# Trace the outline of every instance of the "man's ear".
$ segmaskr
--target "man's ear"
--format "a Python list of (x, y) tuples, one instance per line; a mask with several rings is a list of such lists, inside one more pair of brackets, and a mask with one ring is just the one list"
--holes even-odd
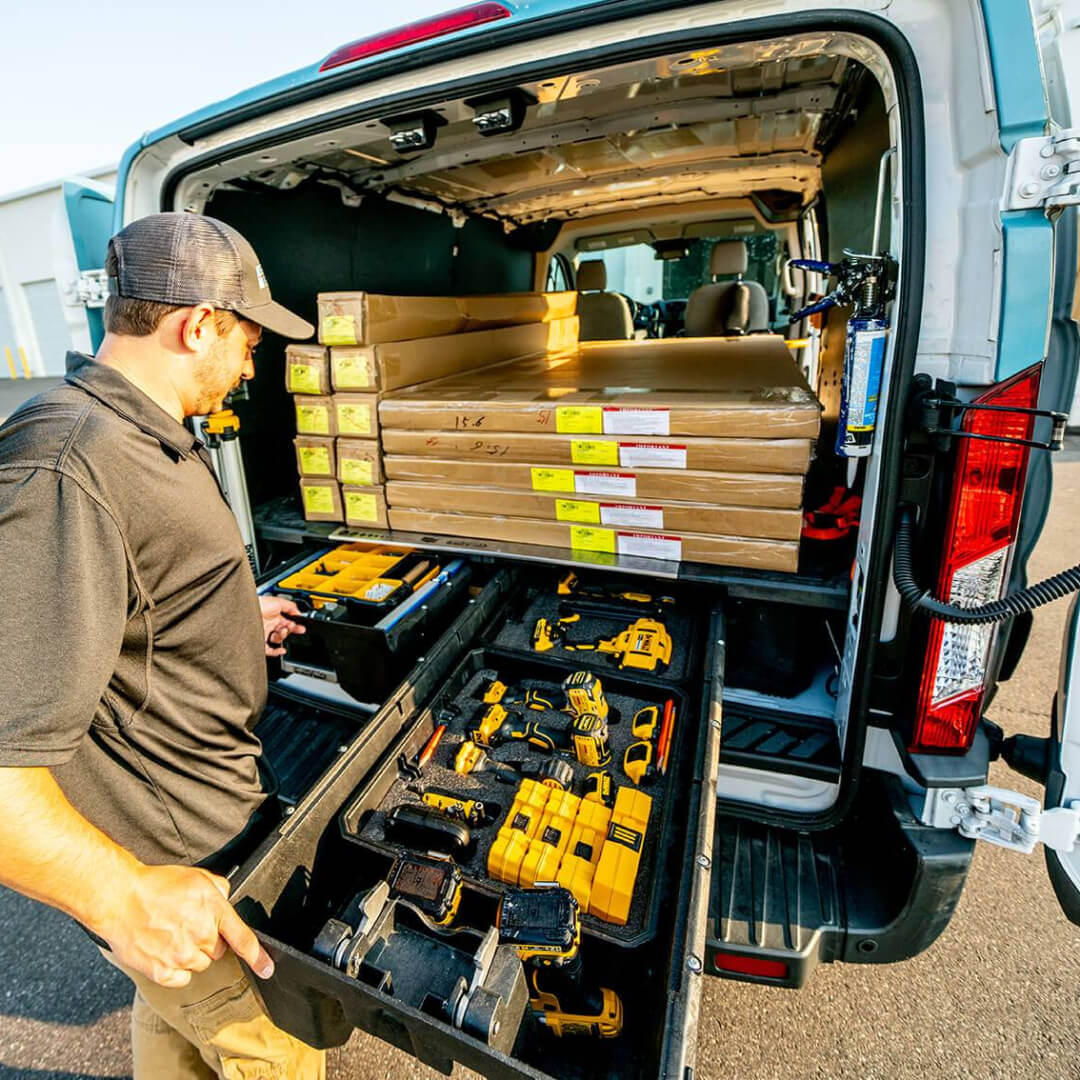
[(217, 334), (213, 319), (214, 310), (209, 304), (201, 303), (192, 307), (180, 327), (180, 340), (184, 347), (193, 352), (203, 351), (207, 344), (216, 338)]

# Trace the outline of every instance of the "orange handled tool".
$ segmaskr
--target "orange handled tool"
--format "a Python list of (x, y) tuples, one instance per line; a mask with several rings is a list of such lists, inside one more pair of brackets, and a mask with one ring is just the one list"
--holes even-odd
[(668, 699), (665, 703), (662, 721), (657, 743), (657, 764), (661, 774), (665, 774), (669, 758), (671, 739), (673, 728), (675, 712), (673, 699)]

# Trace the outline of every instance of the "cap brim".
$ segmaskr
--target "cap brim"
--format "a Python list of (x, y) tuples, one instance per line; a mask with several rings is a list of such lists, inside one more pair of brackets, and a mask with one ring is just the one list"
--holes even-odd
[(280, 304), (272, 301), (265, 304), (252, 307), (235, 309), (237, 313), (280, 336), (295, 340), (307, 340), (315, 334), (315, 327)]

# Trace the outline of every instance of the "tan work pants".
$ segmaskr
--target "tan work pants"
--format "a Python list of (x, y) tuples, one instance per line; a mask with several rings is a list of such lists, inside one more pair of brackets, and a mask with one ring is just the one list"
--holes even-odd
[(203, 972), (193, 974), (188, 986), (177, 989), (165, 988), (119, 964), (107, 950), (102, 954), (136, 983), (132, 1014), (133, 1080), (214, 1080), (326, 1080), (325, 1051), (316, 1050), (276, 1027), (262, 1010), (243, 969), (231, 951)]

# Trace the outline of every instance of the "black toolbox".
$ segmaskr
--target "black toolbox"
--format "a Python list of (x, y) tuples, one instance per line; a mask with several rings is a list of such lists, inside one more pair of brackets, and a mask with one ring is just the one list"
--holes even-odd
[[(234, 902), (277, 963), (274, 977), (253, 982), (274, 1022), (315, 1047), (341, 1046), (355, 1027), (370, 1032), (449, 1075), (455, 1061), (491, 1077), (600, 1076), (623, 1075), (682, 1076), (694, 1058), (697, 1012), (703, 974), (724, 657), (722, 612), (708, 612), (708, 647), (699, 667), (688, 662), (682, 687), (664, 676), (597, 668), (614, 696), (628, 689), (647, 701), (675, 693), (684, 707), (664, 788), (658, 791), (654, 838), (659, 850), (645, 914), (624, 936), (586, 918), (581, 956), (594, 981), (615, 987), (626, 1005), (623, 1033), (615, 1039), (556, 1037), (526, 1019), (509, 1042), (476, 1038), (437, 1015), (396, 998), (391, 991), (350, 977), (311, 955), (319, 930), (355, 896), (384, 879), (395, 852), (356, 834), (363, 813), (376, 810), (398, 783), (397, 758), (412, 759), (433, 733), (438, 706), (493, 659), (501, 665), (522, 661), (496, 644), (508, 621), (529, 607), (530, 589), (512, 585), (513, 572), (500, 571), (445, 634), (284, 822), (234, 874)], [(493, 917), (498, 889), (467, 877), (462, 907), (478, 921)], [(573, 667), (589, 667), (586, 655), (538, 658), (536, 668), (560, 676)]]
[[(469, 561), (459, 557), (422, 559), (420, 554), (393, 546), (356, 543), (316, 548), (281, 571), (262, 587), (263, 592), (293, 599), (304, 613), (291, 617), (306, 627), (306, 633), (286, 638), (282, 670), (338, 683), (349, 695), (361, 702), (381, 702), (403, 677), (430, 641), (434, 642), (458, 614), (474, 570)], [(373, 563), (372, 573), (381, 581), (429, 569), (413, 593), (407, 585), (371, 601), (332, 588), (332, 570), (316, 573), (340, 551), (351, 549), (364, 553), (360, 561)]]

